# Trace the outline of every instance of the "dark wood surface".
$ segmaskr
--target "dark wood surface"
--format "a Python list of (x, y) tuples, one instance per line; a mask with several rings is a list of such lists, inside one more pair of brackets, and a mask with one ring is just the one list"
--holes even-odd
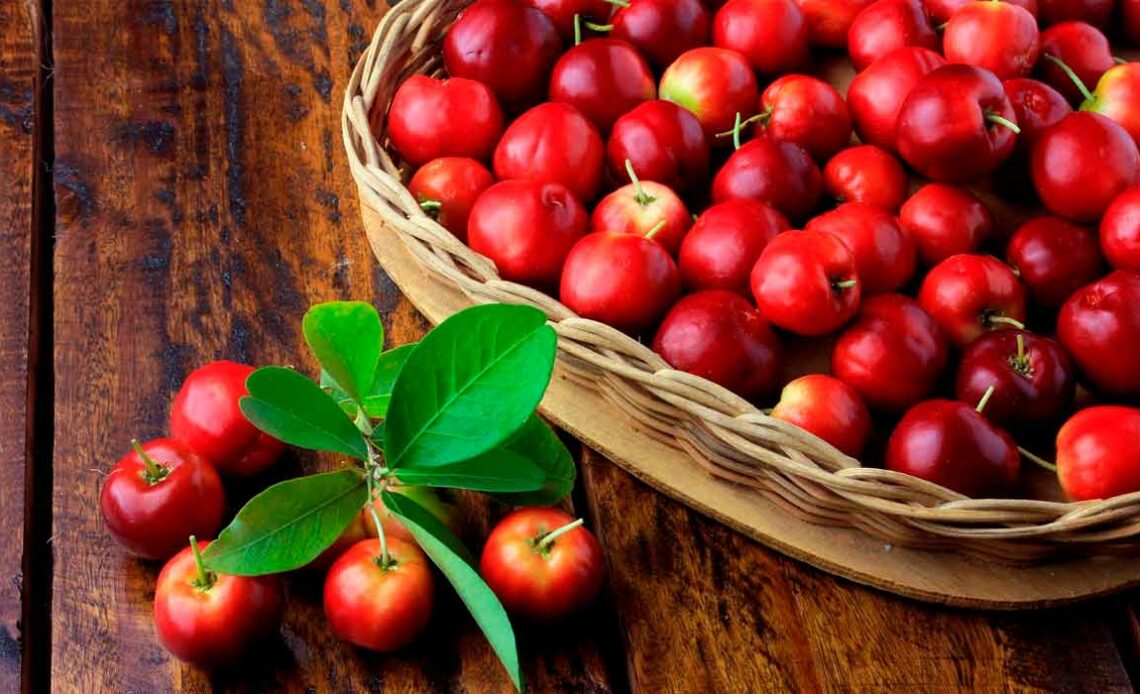
[[(339, 138), (339, 98), (349, 69), (384, 10), (383, 0), (262, 0), (243, 2), (192, 0), (54, 0), (47, 56), (37, 57), (34, 15), (45, 3), (8, 1), (0, 8), (4, 37), (0, 52), (0, 157), (4, 273), (0, 273), (0, 397), (3, 405), (0, 510), (10, 533), (0, 545), (0, 691), (14, 691), (22, 673), (30, 691), (386, 691), (508, 691), (508, 680), (457, 599), (443, 591), (426, 637), (403, 654), (369, 655), (334, 641), (322, 622), (318, 579), (302, 574), (289, 579), (289, 605), (281, 635), (240, 669), (207, 675), (172, 662), (155, 643), (149, 609), (157, 568), (123, 557), (101, 527), (96, 502), (100, 480), (132, 438), (163, 434), (170, 400), (187, 371), (217, 357), (312, 368), (299, 332), (300, 315), (311, 302), (335, 298), (371, 298), (383, 312), (392, 344), (415, 340), (428, 328), (375, 263), (366, 246)], [(839, 581), (775, 554), (661, 496), (588, 451), (574, 498), (607, 549), (609, 589), (592, 612), (555, 629), (520, 626), (527, 677), (534, 691), (881, 691), (887, 689), (1054, 691), (1126, 691), (1135, 657), (1135, 622), (1122, 599), (1064, 611), (993, 615), (932, 608)], [(235, 505), (269, 481), (321, 467), (315, 456), (299, 455), (233, 492)], [(464, 499), (465, 537), (475, 547), (499, 510), (472, 497)], [(55, 197), (34, 195), (37, 151), (51, 174)], [(32, 396), (53, 425), (37, 441)], [(21, 595), (18, 583), (39, 571), (51, 579)], [(50, 590), (50, 618), (27, 601)], [(35, 84), (50, 75), (49, 98), (35, 101)], [(25, 497), (51, 505), (25, 515)], [(37, 263), (35, 249), (53, 251), (54, 263)], [(26, 454), (32, 444), (54, 454), (40, 460)], [(54, 392), (36, 393), (35, 385), (54, 382)], [(22, 484), (26, 472), (41, 491)]]

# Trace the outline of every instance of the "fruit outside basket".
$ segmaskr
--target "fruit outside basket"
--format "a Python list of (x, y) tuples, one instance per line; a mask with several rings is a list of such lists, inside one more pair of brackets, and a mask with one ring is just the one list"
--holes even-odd
[[(810, 434), (763, 414), (757, 407), (709, 381), (672, 369), (645, 345), (606, 325), (577, 317), (555, 299), (529, 288), (500, 280), (494, 266), (426, 215), (404, 185), (411, 172), (384, 149), (383, 118), (396, 88), (409, 74), (442, 74), (441, 42), (446, 30), (468, 3), (464, 0), (403, 0), (388, 12), (352, 74), (344, 99), (342, 129), (352, 174), (358, 186), (364, 227), (378, 261), (417, 308), (435, 323), (475, 303), (506, 302), (531, 305), (545, 312), (559, 336), (559, 360), (541, 411), (550, 419), (651, 486), (782, 552), (830, 572), (889, 591), (929, 601), (968, 607), (1013, 609), (1065, 603), (1110, 593), (1140, 583), (1140, 493), (1094, 502), (1072, 503), (1031, 499), (972, 499), (907, 475), (861, 465)], [(847, 83), (850, 66), (832, 66), (825, 76), (839, 87)]]

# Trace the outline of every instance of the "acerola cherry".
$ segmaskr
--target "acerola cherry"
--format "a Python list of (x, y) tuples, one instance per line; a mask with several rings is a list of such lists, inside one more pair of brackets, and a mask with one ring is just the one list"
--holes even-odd
[(550, 71), (561, 50), (561, 41), (555, 26), (544, 13), (518, 0), (478, 0), (467, 7), (447, 32), (443, 44), (443, 60), (449, 76), (477, 80), (487, 85), (504, 104), (515, 107), (528, 105), (542, 99)]
[(570, 250), (588, 231), (587, 211), (566, 187), (558, 184), (523, 180), (507, 180), (493, 185), (480, 196), (472, 209), (468, 224), (468, 243), (473, 250), (492, 259), (503, 279), (550, 291), (558, 286), (563, 264)]
[(888, 469), (904, 473), (935, 483), (969, 497), (987, 497), (1008, 493), (1017, 481), (1020, 465), (1018, 448), (1008, 433), (994, 426), (975, 407), (961, 402), (939, 399), (920, 403), (907, 412), (892, 433), (887, 445), (886, 464)]
[(1061, 93), (1043, 82), (1026, 78), (1017, 78), (1004, 81), (1003, 88), (1012, 105), (1020, 131), (1018, 135), (1016, 151), (1027, 154), (1041, 132), (1058, 122), (1072, 112), (1072, 108)]
[(888, 411), (901, 411), (925, 398), (933, 391), (949, 360), (949, 344), (941, 328), (913, 299), (897, 294), (883, 294), (866, 299), (854, 323), (841, 334), (832, 352), (831, 369), (834, 376), (853, 388), (868, 405)]
[(909, 93), (925, 75), (946, 63), (945, 58), (931, 50), (914, 46), (896, 49), (880, 58), (854, 77), (848, 88), (847, 101), (854, 123), (856, 132), (864, 143), (876, 145), (894, 152), (896, 145), (896, 126), (899, 112)]
[(630, 164), (629, 173), (632, 182), (614, 191), (602, 199), (595, 208), (591, 216), (590, 226), (592, 231), (628, 233), (646, 236), (650, 235), (672, 255), (676, 255), (686, 234), (693, 222), (692, 217), (684, 203), (676, 193), (667, 186), (651, 181), (640, 182)]
[(1032, 70), (1037, 60), (1040, 46), (1036, 19), (1030, 12), (1012, 3), (989, 0), (980, 0), (966, 5), (953, 14), (946, 26), (943, 36), (943, 50), (948, 61), (976, 66), (989, 71), (1002, 80), (1025, 76)]
[(937, 33), (932, 26), (919, 0), (877, 0), (865, 8), (854, 18), (847, 35), (847, 49), (857, 72), (865, 69), (879, 58), (900, 47), (916, 46), (936, 51), (941, 48), (941, 42)]
[(411, 165), (419, 166), (439, 157), (468, 157), (481, 160), (488, 159), (503, 130), (503, 117), (495, 96), (487, 86), (474, 80), (457, 77), (442, 80), (422, 75), (414, 75), (402, 83), (395, 93), (388, 115), (387, 132), (392, 148)]
[(1023, 224), (1012, 237), (1007, 247), (1006, 258), (1037, 303), (1047, 308), (1059, 308), (1072, 293), (1103, 274), (1104, 263), (1094, 234), (1089, 230), (1052, 217), (1037, 217)]
[(988, 255), (959, 254), (951, 257), (932, 268), (923, 282), (918, 297), (920, 305), (943, 329), (952, 342), (963, 348), (986, 331), (1023, 324), (1026, 319), (1026, 292), (1009, 266)]
[(731, 291), (711, 290), (698, 292), (682, 298), (667, 313), (653, 340), (652, 347), (671, 367), (708, 379), (749, 400), (757, 401), (771, 392), (775, 385), (778, 371), (779, 349), (778, 340), (761, 315), (746, 299)]
[(719, 47), (734, 50), (745, 57), (753, 69), (769, 78), (793, 72), (807, 64), (809, 59), (807, 23), (803, 13), (794, 0), (729, 0), (717, 12), (713, 21), (713, 44)]
[(815, 230), (834, 234), (843, 240), (854, 254), (857, 275), (862, 279), (862, 291), (864, 296), (894, 291), (905, 285), (913, 275), (916, 267), (916, 247), (909, 234), (903, 230), (894, 216), (875, 207), (861, 203), (844, 203), (835, 209), (812, 219), (804, 229), (808, 231)]
[(659, 86), (659, 98), (677, 104), (693, 113), (701, 123), (709, 142), (714, 142), (715, 134), (732, 129), (738, 113), (747, 117), (756, 104), (759, 92), (755, 76), (747, 61), (739, 53), (719, 47), (699, 47), (685, 52), (663, 72)]
[(872, 423), (867, 408), (854, 389), (836, 378), (821, 374), (811, 374), (793, 380), (784, 387), (779, 401), (772, 411), (771, 416), (799, 427), (819, 437), (850, 457), (857, 458), (862, 452), (871, 433)]
[(1140, 361), (1137, 357), (1136, 345), (1140, 343), (1140, 311), (1135, 307), (1140, 306), (1140, 274), (1131, 271), (1117, 270), (1098, 281), (1088, 285), (1074, 293), (1063, 306), (1058, 319), (1057, 336), (1092, 386), (1108, 395), (1133, 397), (1140, 394)]
[[(932, 23), (937, 27), (948, 22), (956, 11), (977, 0), (923, 0), (923, 6)], [(1036, 18), (1038, 13), (1038, 5), (1037, 0), (1001, 0), (1009, 2), (1025, 9)]]
[(620, 178), (625, 175), (625, 163), (627, 159), (644, 180), (657, 182), (680, 191), (690, 191), (706, 185), (709, 169), (710, 147), (699, 120), (689, 111), (669, 101), (657, 100), (643, 103), (621, 117), (615, 122), (608, 141), (607, 154), (611, 173)]
[(428, 560), (417, 545), (390, 536), (387, 540), (388, 560), (385, 564), (379, 540), (363, 540), (353, 545), (330, 567), (325, 580), (323, 595), (324, 609), (329, 626), (338, 638), (372, 651), (385, 652), (397, 650), (411, 643), (425, 628), (430, 618), (434, 594), (434, 580)]
[(1116, 65), (1105, 72), (1096, 85), (1094, 92), (1090, 94), (1080, 106), (1080, 110), (1095, 112), (1110, 118), (1122, 126), (1140, 147), (1140, 75), (1140, 63), (1129, 62)]
[(958, 182), (973, 180), (992, 172), (1012, 153), (1016, 140), (1016, 116), (999, 80), (990, 72), (973, 66), (952, 64), (939, 68), (923, 78), (911, 91), (899, 111), (896, 129), (899, 154), (919, 172), (937, 181)]
[(145, 559), (164, 560), (179, 552), (189, 535), (213, 536), (221, 526), (225, 509), (225, 495), (220, 477), (212, 466), (182, 443), (169, 439), (157, 439), (140, 446), (137, 441), (132, 441), (133, 451), (119, 460), (104, 481), (100, 495), (100, 509), (108, 529), (114, 538), (130, 552)]
[(1081, 21), (1103, 28), (1108, 26), (1113, 10), (1114, 0), (1040, 0), (1040, 17), (1042, 25), (1056, 25), (1060, 23), (1071, 21)]
[(821, 196), (822, 178), (817, 165), (804, 149), (793, 143), (761, 138), (747, 142), (732, 154), (714, 178), (711, 192), (714, 202), (743, 198), (767, 203), (794, 220), (803, 220), (815, 209)]
[(639, 104), (656, 98), (656, 85), (649, 67), (644, 58), (628, 43), (613, 38), (595, 38), (572, 47), (560, 57), (553, 69), (549, 92), (551, 101), (571, 104), (584, 114), (602, 132), (608, 132), (618, 118)]
[(575, 36), (575, 16), (579, 16), (581, 21), (588, 21), (596, 23), (605, 22), (610, 16), (614, 6), (605, 0), (526, 0), (528, 4), (539, 10), (549, 18), (565, 42), (572, 43)]
[(240, 399), (248, 394), (245, 383), (247, 377), (254, 371), (253, 367), (229, 361), (215, 361), (196, 369), (186, 378), (172, 405), (170, 424), (171, 435), (201, 455), (221, 472), (241, 476), (252, 475), (269, 467), (279, 458), (284, 449), (284, 444), (253, 426), (245, 417), (239, 406)]
[(734, 291), (747, 298), (751, 298), (750, 277), (753, 266), (763, 250), (776, 235), (791, 228), (783, 215), (767, 204), (747, 199), (733, 199), (711, 206), (697, 218), (681, 245), (678, 262), (681, 275), (686, 287), (692, 290), (719, 289)]
[(772, 324), (803, 336), (819, 336), (835, 331), (850, 319), (858, 309), (861, 293), (861, 283), (856, 271), (855, 257), (847, 245), (834, 234), (812, 231), (784, 232), (768, 243), (754, 266), (751, 276), (752, 292), (761, 313)]
[(823, 172), (825, 191), (840, 202), (858, 202), (872, 205), (892, 214), (897, 213), (906, 198), (909, 185), (907, 175), (898, 159), (885, 150), (874, 145), (861, 145), (843, 150), (834, 156), (826, 165)]
[(1115, 64), (1108, 40), (1100, 30), (1084, 22), (1067, 21), (1047, 28), (1040, 34), (1040, 59), (1038, 70), (1042, 80), (1059, 91), (1071, 102), (1078, 102), (1083, 96), (1080, 89), (1062, 65), (1068, 66), (1084, 85), (1095, 85), (1103, 74)]
[(632, 335), (640, 334), (655, 325), (680, 293), (680, 279), (675, 263), (663, 246), (650, 238), (640, 235), (605, 232), (595, 232), (583, 237), (571, 250), (566, 259), (561, 280), (560, 301), (581, 316), (603, 322)]
[(443, 157), (429, 162), (416, 171), (408, 185), (409, 192), (414, 195), (424, 211), (462, 241), (466, 240), (468, 218), (472, 207), (480, 194), (494, 183), (494, 177), (483, 165), (471, 158), (457, 157)]
[(848, 145), (851, 139), (852, 127), (851, 118), (843, 98), (834, 87), (816, 78), (804, 75), (787, 75), (772, 82), (761, 95), (758, 114), (754, 117), (757, 121), (756, 136), (795, 143), (801, 146), (819, 162), (825, 161)]
[(874, 0), (796, 0), (804, 15), (807, 25), (810, 45), (839, 49), (843, 49), (847, 44), (850, 27), (860, 12)]
[(1140, 187), (1134, 187), (1126, 190), (1115, 198), (1106, 211), (1099, 226), (1099, 236), (1100, 246), (1110, 265), (1117, 269), (1126, 269), (1140, 272)]
[(1075, 370), (1070, 358), (1057, 342), (1020, 329), (1002, 329), (982, 336), (969, 345), (963, 355), (958, 368), (955, 391), (957, 399), (967, 403), (980, 401), (991, 386), (994, 391), (984, 410), (984, 415), (993, 422), (1003, 425), (1014, 424), (1047, 423), (1059, 416), (1071, 403), (1075, 390)]
[(610, 36), (630, 42), (658, 68), (665, 68), (684, 52), (708, 44), (710, 21), (708, 12), (700, 0), (623, 0), (611, 20), (612, 28)]
[(1055, 215), (1076, 223), (1095, 223), (1100, 219), (1113, 199), (1124, 190), (1140, 181), (1140, 150), (1125, 130), (1113, 121), (1101, 115), (1087, 112), (1074, 112), (1040, 134), (1031, 151), (1031, 172), (1035, 189), (1047, 209)]
[(933, 266), (954, 255), (974, 252), (980, 248), (990, 236), (994, 226), (993, 216), (985, 204), (967, 189), (947, 184), (933, 183), (922, 187), (903, 204), (900, 213), (900, 224), (912, 237), (917, 247), (919, 258), (924, 265)]
[(598, 132), (586, 117), (572, 105), (561, 103), (543, 103), (524, 113), (507, 128), (494, 153), (494, 173), (499, 180), (520, 179), (565, 185), (581, 202), (593, 201), (600, 187), (603, 170), (604, 147)]
[(1058, 433), (1056, 443), (1057, 454), (1056, 463), (1058, 477), (1062, 488), (1069, 497), (1075, 501), (1106, 499), (1140, 490), (1140, 408), (1105, 405), (1090, 407), (1079, 411), (1064, 424)]
[(178, 659), (205, 669), (236, 663), (252, 644), (269, 636), (279, 628), (284, 593), (278, 576), (235, 576), (218, 574), (205, 569), (200, 554), (210, 543), (205, 541), (196, 542), (191, 537), (191, 546), (183, 549), (164, 566), (157, 579), (153, 609), (155, 630), (160, 644)]
[(604, 562), (601, 548), (594, 536), (577, 520), (560, 510), (551, 508), (524, 508), (511, 513), (499, 522), (488, 537), (480, 559), (480, 573), (507, 610), (528, 617), (546, 620), (560, 619), (589, 605), (597, 596), (604, 580)]

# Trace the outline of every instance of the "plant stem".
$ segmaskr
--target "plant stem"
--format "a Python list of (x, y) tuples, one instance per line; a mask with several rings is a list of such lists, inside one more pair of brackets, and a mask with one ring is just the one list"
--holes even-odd
[(537, 549), (544, 552), (557, 538), (583, 525), (584, 523), (584, 518), (580, 518), (544, 535), (537, 544)]
[(210, 572), (206, 569), (196, 537), (191, 535), (189, 539), (197, 570), (197, 577), (193, 583), (199, 590), (208, 590), (212, 587), (214, 580)]
[(586, 21), (584, 23), (587, 28), (593, 31), (603, 33), (611, 31), (615, 26), (612, 24), (597, 24), (592, 22)]
[(143, 462), (145, 467), (144, 478), (149, 484), (154, 484), (165, 478), (170, 473), (170, 468), (157, 462), (145, 452), (138, 439), (131, 439), (131, 445), (133, 449)]
[(628, 157), (625, 161), (625, 167), (628, 175), (635, 190), (635, 200), (641, 207), (645, 207), (655, 201), (656, 197), (645, 193), (637, 176), (631, 161)]
[(1024, 447), (1018, 446), (1018, 450), (1021, 454), (1023, 456), (1041, 467), (1051, 472), (1056, 472), (1056, 465), (1037, 456), (1026, 449)]
[(987, 389), (977, 404), (975, 409), (978, 413), (982, 413), (996, 389), (995, 386), (991, 385)]
[(850, 279), (837, 282), (833, 285), (837, 288), (842, 289), (846, 289), (850, 288), (855, 287), (858, 283), (856, 279)]
[(995, 112), (987, 110), (984, 114), (985, 120), (1004, 126), (1016, 134), (1020, 134), (1021, 130), (1019, 126), (1014, 122)]
[(734, 125), (732, 133), (734, 150), (738, 150), (741, 145), (740, 135), (742, 127), (742, 122), (741, 113), (737, 112), (735, 116)]
[(998, 314), (987, 316), (987, 322), (992, 324), (1009, 325), (1018, 329), (1024, 329), (1025, 327), (1024, 323), (1013, 318)]
[(579, 14), (575, 14), (573, 21), (574, 45), (577, 46), (581, 44), (581, 20)]
[(384, 569), (388, 568), (392, 563), (387, 544), (386, 537), (382, 522), (375, 508), (376, 491), (375, 486), (374, 471), (381, 468), (377, 460), (377, 455), (374, 445), (366, 439), (366, 444), (368, 451), (368, 460), (366, 464), (366, 482), (368, 494), (368, 509), (374, 523), (381, 548), (380, 567)]
[(629, 3), (628, 0), (605, 0), (607, 3), (623, 8), (629, 7)]
[(666, 224), (666, 220), (661, 220), (654, 225), (646, 234), (645, 237), (648, 239), (652, 239), (664, 228)]
[(1057, 57), (1048, 53), (1044, 53), (1041, 57), (1054, 63), (1071, 79), (1083, 97), (1090, 100), (1094, 97), (1093, 96), (1081, 79), (1066, 63)]

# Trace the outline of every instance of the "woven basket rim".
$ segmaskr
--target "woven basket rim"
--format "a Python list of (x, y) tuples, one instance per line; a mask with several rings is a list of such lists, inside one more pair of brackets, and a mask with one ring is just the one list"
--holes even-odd
[(495, 301), (527, 304), (543, 310), (559, 336), (559, 358), (589, 372), (610, 391), (631, 391), (622, 397), (640, 404), (622, 407), (627, 413), (642, 407), (653, 412), (636, 411), (639, 418), (671, 420), (679, 433), (672, 445), (688, 453), (717, 478), (776, 494), (801, 516), (813, 522), (857, 528), (886, 541), (929, 549), (951, 549), (1016, 563), (1035, 562), (1060, 556), (1118, 554), (1140, 545), (1140, 491), (1104, 500), (1065, 502), (1015, 498), (970, 498), (916, 477), (880, 468), (866, 467), (810, 433), (765, 414), (753, 404), (711, 381), (673, 369), (646, 345), (605, 324), (580, 317), (552, 297), (525, 286), (501, 280), (492, 262), (469, 248), (423, 212), (403, 183), (405, 173), (381, 145), (370, 121), (373, 103), (384, 88), (385, 110), (396, 85), (411, 72), (439, 72), (442, 60), (432, 48), (469, 0), (403, 0), (386, 13), (352, 73), (343, 101), (342, 134), (349, 163), (362, 203), (377, 212), (396, 233), (423, 268), (460, 289), (474, 304)]

